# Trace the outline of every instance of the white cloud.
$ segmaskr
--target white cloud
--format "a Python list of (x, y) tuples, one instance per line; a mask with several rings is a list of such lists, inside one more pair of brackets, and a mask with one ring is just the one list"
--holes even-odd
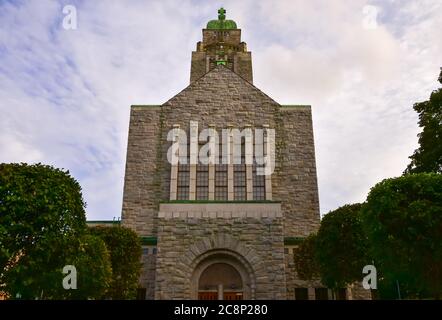
[[(370, 187), (383, 178), (400, 175), (408, 163), (408, 157), (417, 145), (417, 116), (412, 109), (413, 103), (427, 98), (437, 83), (436, 79), (441, 65), (441, 39), (436, 31), (441, 24), (442, 8), (434, 1), (425, 3), (424, 8), (408, 3), (395, 4), (394, 16), (390, 16), (390, 20), (403, 23), (398, 26), (388, 20), (383, 20), (384, 10), (379, 3), (378, 27), (374, 29), (365, 29), (362, 22), (364, 5), (370, 3), (365, 1), (347, 2), (295, 2), (278, 2), (274, 11), (272, 4), (266, 2), (263, 11), (269, 13), (270, 27), (284, 29), (286, 39), (276, 44), (271, 44), (255, 54), (255, 83), (279, 102), (312, 104), (313, 109), (321, 206), (322, 214), (346, 203), (364, 201)], [(406, 20), (415, 11), (420, 11), (419, 18)]]
[[(163, 103), (186, 86), (190, 75), (190, 56), (207, 21), (216, 17), (219, 4), (193, 1), (115, 1), (89, 2), (71, 1), (77, 8), (78, 30), (63, 30), (62, 25), (64, 1), (43, 1), (3, 2), (0, 7), (0, 162), (43, 162), (69, 169), (82, 185), (89, 219), (109, 219), (120, 214), (130, 105)], [(435, 87), (442, 56), (442, 40), (438, 31), (442, 23), (441, 6), (437, 0), (420, 2), (374, 1), (247, 1), (224, 1), (228, 19), (236, 20), (253, 55), (255, 84), (280, 103), (312, 104), (322, 213), (346, 203), (364, 200), (369, 188), (380, 179), (400, 174), (408, 162), (407, 158), (416, 146), (417, 117), (411, 107), (414, 102), (425, 99)], [(379, 7), (378, 29), (363, 29), (363, 7), (368, 4)]]

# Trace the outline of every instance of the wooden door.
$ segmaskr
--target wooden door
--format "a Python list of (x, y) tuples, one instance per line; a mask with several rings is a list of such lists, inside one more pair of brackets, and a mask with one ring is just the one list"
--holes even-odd
[(218, 294), (215, 290), (215, 292), (199, 292), (198, 295), (198, 300), (217, 300), (218, 298)]
[(241, 292), (224, 292), (224, 300), (243, 300), (243, 296)]

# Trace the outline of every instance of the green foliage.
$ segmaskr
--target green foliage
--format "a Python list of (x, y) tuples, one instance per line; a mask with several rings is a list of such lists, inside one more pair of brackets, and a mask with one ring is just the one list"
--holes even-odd
[[(406, 173), (434, 172), (438, 173), (442, 173), (442, 87), (437, 90), (433, 91), (428, 101), (417, 103), (413, 106), (414, 110), (419, 113), (419, 126), (423, 128), (422, 132), (418, 135), (419, 139), (419, 148), (415, 150), (412, 156), (410, 156), (411, 162), (406, 169)], [(438, 80), (442, 85), (442, 69)]]
[(63, 280), (62, 268), (66, 265), (67, 253), (64, 249), (69, 248), (70, 243), (67, 237), (62, 238), (49, 236), (46, 238), (41, 239), (31, 247), (26, 249), (23, 254), (14, 257), (3, 272), (1, 282), (5, 284), (5, 290), (11, 298), (34, 299), (39, 299), (62, 298), (62, 278)]
[(0, 241), (1, 245), (0, 256), (0, 283), (6, 285), (5, 289), (14, 298), (18, 292), (24, 298), (37, 298), (56, 297), (62, 282), (62, 275), (61, 270), (66, 263), (67, 254), (65, 249), (69, 247), (70, 239), (74, 239), (83, 235), (86, 229), (86, 222), (80, 185), (66, 172), (52, 167), (39, 164), (34, 165), (20, 164), (0, 164)]
[(372, 248), (372, 252), (381, 280), (392, 285), (398, 281), (400, 285), (402, 296), (413, 298), (434, 297), (440, 297), (442, 289), (442, 175), (433, 173), (420, 173), (384, 180), (371, 189), (366, 204), (363, 209), (363, 216), (364, 226)]
[(293, 253), (295, 266), (297, 273), (300, 279), (305, 280), (311, 280), (320, 277), (319, 270), (315, 257), (316, 247), (316, 234), (311, 234), (306, 238), (299, 243), (298, 247), (295, 248)]
[[(94, 299), (103, 297), (108, 287), (112, 276), (110, 258), (104, 242), (100, 238), (87, 234), (87, 230), (84, 209), (85, 205), (82, 198), (80, 185), (67, 172), (45, 165), (7, 164), (0, 164), (0, 243), (2, 244), (0, 254), (0, 267), (2, 271), (0, 281), (11, 298), (34, 299)], [(77, 290), (65, 290), (61, 284), (66, 275), (61, 272), (66, 265), (75, 265), (77, 272)]]
[(97, 236), (86, 234), (77, 241), (72, 243), (71, 247), (72, 253), (70, 256), (72, 260), (67, 262), (70, 264), (75, 266), (77, 271), (77, 290), (65, 290), (61, 293), (70, 299), (100, 299), (104, 297), (109, 287), (112, 280), (112, 272), (110, 256), (105, 244), (103, 240)]
[(322, 283), (330, 288), (340, 288), (344, 287), (348, 284), (361, 280), (363, 276), (362, 270), (365, 265), (370, 264), (368, 256), (368, 247), (367, 240), (364, 234), (360, 216), (361, 204), (354, 204), (341, 207), (325, 215), (321, 221), (321, 225), (316, 238), (316, 258), (319, 268)]
[(115, 226), (117, 227), (94, 227), (90, 229), (92, 234), (96, 235), (103, 239), (110, 253), (113, 274), (111, 284), (105, 296), (114, 299), (134, 299), (136, 296), (136, 290), (138, 286), (138, 281), (141, 265), (141, 245), (138, 235), (130, 229), (123, 227)]
[[(57, 240), (51, 244), (39, 245), (34, 249), (32, 255), (23, 255), (17, 264), (7, 272), (4, 279), (6, 284), (7, 291), (12, 298), (31, 299), (99, 299), (103, 297), (111, 280), (112, 274), (109, 254), (103, 241), (99, 237), (85, 234), (78, 238), (71, 238), (61, 242)], [(74, 265), (77, 272), (77, 289), (65, 290), (61, 284), (65, 276), (62, 272), (65, 265)]]

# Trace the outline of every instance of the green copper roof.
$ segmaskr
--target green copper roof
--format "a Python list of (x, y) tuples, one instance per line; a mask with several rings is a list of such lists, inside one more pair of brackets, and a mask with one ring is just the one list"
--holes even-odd
[(218, 10), (218, 20), (212, 20), (207, 23), (207, 25), (206, 29), (237, 29), (237, 27), (236, 23), (232, 20), (225, 20), (225, 15), (226, 11), (223, 7)]

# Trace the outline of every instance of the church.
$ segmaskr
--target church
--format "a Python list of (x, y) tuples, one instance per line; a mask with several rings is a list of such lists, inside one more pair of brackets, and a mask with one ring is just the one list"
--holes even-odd
[[(140, 280), (141, 296), (145, 299), (192, 299), (215, 300), (270, 299), (329, 299), (332, 292), (317, 281), (303, 281), (297, 277), (293, 260), (293, 250), (302, 239), (319, 228), (320, 218), (311, 107), (307, 105), (281, 105), (253, 85), (252, 55), (241, 38), (241, 30), (234, 21), (226, 19), (226, 12), (222, 7), (218, 12), (218, 19), (209, 21), (191, 56), (190, 85), (162, 105), (131, 105), (121, 225), (135, 230), (143, 240), (142, 270)], [(356, 288), (346, 288), (338, 295), (343, 299), (359, 299), (361, 292)]]

